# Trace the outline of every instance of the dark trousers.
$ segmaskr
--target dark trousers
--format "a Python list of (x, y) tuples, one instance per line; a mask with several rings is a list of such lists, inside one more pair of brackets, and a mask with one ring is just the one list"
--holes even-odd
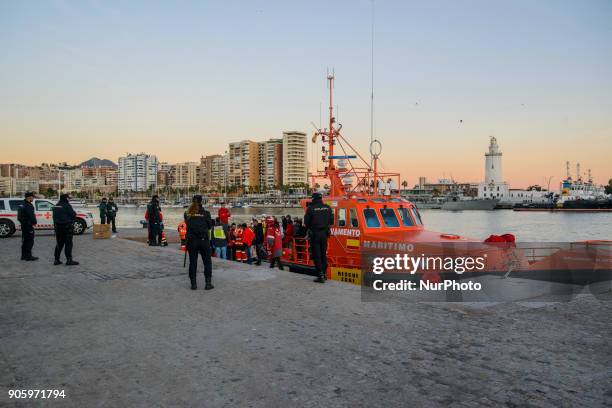
[(149, 243), (152, 244), (161, 245), (161, 226), (159, 222), (154, 222), (149, 224)]
[(107, 218), (106, 214), (101, 214), (100, 217), (100, 223), (102, 224), (106, 224), (107, 222)]
[(116, 232), (115, 216), (108, 216), (107, 221), (108, 224), (111, 224), (112, 232)]
[(284, 269), (281, 261), (281, 257), (273, 257), (272, 259), (271, 257), (270, 268), (273, 268), (276, 262), (278, 264), (278, 268), (281, 270), (283, 270)]
[(187, 247), (189, 255), (189, 277), (193, 285), (196, 283), (197, 266), (199, 254), (201, 256), (204, 264), (204, 274), (206, 283), (211, 283), (212, 275), (211, 246), (208, 239), (200, 239), (190, 238)]
[(21, 226), (22, 232), (22, 237), (21, 258), (26, 259), (32, 257), (32, 250), (34, 243), (34, 236), (35, 234), (33, 226), (23, 225)]
[(257, 243), (259, 244), (255, 244), (256, 260), (256, 264), (259, 265), (260, 265), (264, 257), (263, 256), (263, 244)]
[(310, 243), (312, 251), (312, 254), (316, 269), (317, 275), (320, 277), (325, 277), (327, 268), (327, 244), (328, 236), (326, 230), (316, 230), (312, 232)]
[(56, 260), (59, 260), (61, 255), (62, 250), (65, 250), (65, 255), (67, 260), (72, 259), (73, 237), (72, 226), (63, 225), (59, 225), (55, 227), (56, 244), (55, 251), (54, 255)]

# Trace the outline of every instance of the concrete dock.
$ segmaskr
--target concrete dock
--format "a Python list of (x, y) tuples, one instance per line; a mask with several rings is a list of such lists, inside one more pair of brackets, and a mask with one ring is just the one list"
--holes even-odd
[[(186, 406), (211, 407), (494, 407), (597, 407), (612, 403), (611, 303), (582, 295), (570, 302), (531, 307), (513, 303), (476, 308), (452, 303), (361, 302), (360, 287), (336, 282), (318, 285), (308, 276), (214, 259), (214, 291), (190, 290), (182, 253), (174, 245), (165, 248), (151, 247), (118, 237), (144, 235), (144, 230), (120, 230), (118, 236), (108, 240), (93, 240), (90, 233), (75, 238), (75, 259), (82, 263), (78, 267), (52, 266), (54, 241), (52, 233), (39, 233), (33, 253), (41, 259), (36, 262), (19, 261), (20, 235), (0, 241), (0, 406), (147, 407)], [(64, 389), (66, 396), (63, 400), (8, 400), (8, 389)], [(198, 281), (204, 283), (200, 265)]]

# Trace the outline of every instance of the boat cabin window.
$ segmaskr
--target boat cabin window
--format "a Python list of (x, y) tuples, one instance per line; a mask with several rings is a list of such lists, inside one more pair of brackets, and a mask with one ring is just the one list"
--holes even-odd
[(399, 212), (402, 223), (405, 226), (414, 226), (414, 223), (411, 217), (407, 208), (401, 207), (403, 208), (398, 208), (398, 212)]
[(370, 228), (379, 228), (380, 226), (380, 222), (376, 214), (375, 210), (370, 208), (367, 208), (363, 210), (364, 218), (365, 218), (366, 226)]
[(411, 206), (410, 210), (417, 225), (423, 225), (420, 215), (417, 209), (412, 207)]
[(383, 220), (386, 227), (399, 227), (400, 225), (398, 220), (395, 214), (395, 211), (391, 208), (381, 208), (380, 211)]
[(337, 226), (340, 227), (345, 227), (346, 225), (346, 218), (347, 220), (346, 213), (346, 209), (344, 208), (340, 208), (338, 209), (337, 210)]
[(357, 215), (357, 212), (355, 208), (351, 208), (349, 211), (350, 219), (350, 226), (355, 228), (359, 227), (359, 223)]
[(372, 201), (378, 203), (382, 203), (386, 202), (386, 200), (382, 198), (373, 198)]
[(358, 197), (357, 202), (361, 202), (363, 203), (367, 202), (367, 200), (363, 198), (359, 198)]

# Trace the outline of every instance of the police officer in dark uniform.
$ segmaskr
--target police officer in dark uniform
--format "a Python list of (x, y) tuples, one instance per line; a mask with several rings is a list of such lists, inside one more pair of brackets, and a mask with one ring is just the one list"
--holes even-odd
[(202, 207), (202, 195), (197, 195), (193, 197), (192, 203), (186, 212), (184, 216), (187, 228), (187, 248), (189, 255), (189, 276), (192, 290), (197, 289), (196, 277), (197, 271), (198, 255), (201, 255), (204, 264), (205, 290), (209, 290), (215, 288), (212, 284), (212, 271), (211, 250), (210, 233), (213, 225), (210, 213)]
[(317, 274), (318, 276), (314, 282), (324, 283), (326, 278), (327, 262), (327, 240), (330, 233), (330, 227), (333, 223), (333, 213), (330, 207), (322, 202), (322, 197), (320, 193), (313, 193), (312, 200), (307, 209), (304, 219), (304, 225), (308, 230), (312, 252)]
[(37, 223), (34, 208), (32, 203), (34, 195), (32, 192), (26, 192), (24, 200), (18, 210), (18, 220), (21, 226), (22, 237), (21, 260), (30, 261), (35, 261), (39, 258), (32, 256), (32, 250), (34, 243), (34, 227)]
[(74, 222), (76, 221), (76, 214), (69, 202), (70, 198), (68, 194), (62, 194), (58, 203), (53, 208), (53, 219), (56, 239), (55, 258), (54, 265), (62, 264), (60, 258), (62, 250), (65, 249), (66, 265), (76, 265), (80, 264), (72, 259), (73, 237)]
[(117, 233), (116, 226), (116, 215), (118, 211), (118, 207), (116, 203), (114, 202), (113, 197), (109, 197), (108, 200), (106, 207), (107, 211), (107, 221), (112, 227), (112, 231), (113, 233)]
[(160, 204), (158, 196), (154, 195), (151, 200), (147, 207), (148, 220), (149, 228), (149, 246), (161, 246), (162, 241), (161, 230), (161, 226), (162, 218)]
[(107, 200), (106, 197), (103, 197), (98, 207), (100, 212), (100, 224), (107, 224), (108, 208)]

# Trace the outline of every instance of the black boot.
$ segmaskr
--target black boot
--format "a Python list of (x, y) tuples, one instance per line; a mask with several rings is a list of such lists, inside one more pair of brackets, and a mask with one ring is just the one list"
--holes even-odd
[(39, 259), (38, 257), (30, 256), (25, 259), (27, 261), (35, 261)]
[(55, 259), (54, 264), (55, 265), (59, 265), (63, 263), (60, 259)]
[(70, 258), (68, 259), (67, 260), (66, 265), (68, 266), (72, 266), (79, 265), (79, 262), (75, 261), (71, 258)]
[(214, 287), (211, 282), (207, 282), (205, 285), (205, 290), (209, 290), (214, 289)]
[(195, 290), (197, 289), (197, 285), (195, 281), (192, 281), (191, 284), (191, 290)]
[(314, 278), (314, 282), (319, 283), (325, 283), (325, 279), (324, 275), (319, 275), (315, 280)]

